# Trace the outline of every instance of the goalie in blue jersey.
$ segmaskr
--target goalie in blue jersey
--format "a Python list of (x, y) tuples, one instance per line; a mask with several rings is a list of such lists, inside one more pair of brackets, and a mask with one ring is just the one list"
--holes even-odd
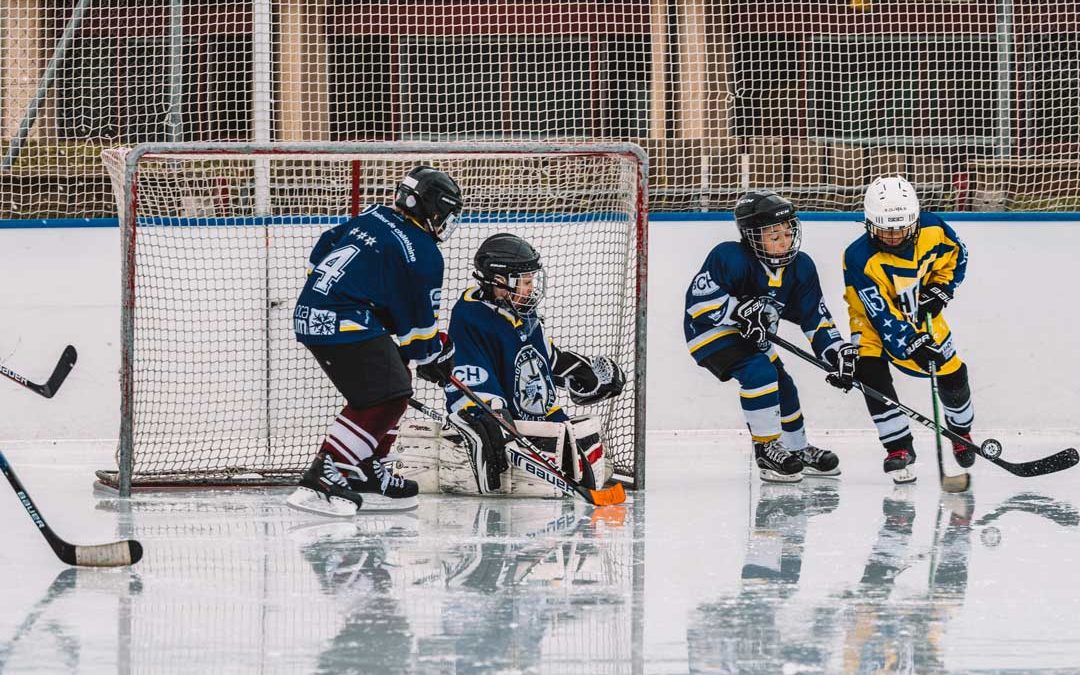
[(843, 340), (824, 302), (816, 267), (807, 253), (800, 252), (801, 224), (791, 203), (769, 190), (757, 190), (744, 195), (736, 202), (734, 215), (742, 240), (723, 242), (712, 249), (685, 295), (684, 333), (688, 348), (695, 361), (723, 382), (734, 379), (739, 383), (739, 399), (753, 442), (755, 458), (762, 480), (774, 482), (798, 482), (806, 475), (833, 476), (840, 474), (838, 457), (832, 452), (812, 445), (807, 440), (796, 385), (767, 337), (775, 332), (780, 317), (798, 324), (809, 340), (815, 353), (835, 368), (827, 378), (830, 383), (845, 390), (851, 389), (858, 349)]
[(420, 377), (445, 386), (453, 366), (454, 344), (436, 328), (445, 263), (437, 244), (451, 235), (463, 206), (460, 188), (448, 175), (426, 165), (412, 169), (397, 187), (394, 207), (375, 205), (324, 233), (311, 251), (309, 275), (294, 309), (294, 331), (347, 402), (330, 426), (315, 458), (287, 503), (298, 509), (342, 517), (362, 510), (398, 510), (416, 507), (418, 485), (393, 473), (380, 460), (388, 454), (395, 429), (413, 392), (409, 362), (415, 363)]
[[(565, 389), (573, 403), (587, 406), (621, 394), (626, 376), (614, 361), (603, 355), (590, 358), (553, 344), (538, 310), (544, 295), (544, 272), (539, 253), (527, 242), (514, 234), (500, 233), (487, 238), (475, 253), (473, 275), (478, 283), (464, 292), (452, 310), (448, 332), (456, 347), (455, 375), (533, 442), (565, 473), (589, 487), (599, 487), (610, 478), (611, 470), (604, 455), (600, 419), (590, 416), (570, 417), (558, 403), (557, 389)], [(532, 481), (508, 467), (505, 447), (510, 440), (504, 429), (451, 385), (445, 388), (450, 423), (460, 435), (460, 444), (467, 453), (474, 485), (460, 491), (538, 496), (562, 495), (545, 483)]]

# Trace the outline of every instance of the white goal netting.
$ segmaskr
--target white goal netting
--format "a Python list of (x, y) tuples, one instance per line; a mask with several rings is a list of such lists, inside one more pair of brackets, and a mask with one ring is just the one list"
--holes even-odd
[(99, 148), (148, 142), (314, 142), (432, 140), (620, 140), (637, 142), (651, 155), (652, 211), (727, 209), (747, 186), (779, 189), (808, 211), (857, 209), (859, 193), (874, 175), (899, 171), (915, 182), (927, 207), (938, 210), (1077, 210), (1080, 203), (1080, 2), (1002, 0), (621, 0), (572, 3), (532, 0), (342, 2), (335, 0), (185, 2), (177, 0), (13, 0), (0, 4), (0, 142), (0, 220), (115, 217), (107, 179), (97, 160)]
[[(472, 279), (472, 258), (483, 239), (497, 232), (513, 232), (531, 242), (541, 254), (549, 282), (540, 311), (554, 343), (590, 355), (607, 354), (628, 373), (624, 395), (586, 409), (603, 420), (606, 445), (618, 478), (633, 484), (640, 482), (644, 436), (644, 375), (645, 161), (640, 149), (629, 145), (441, 144), (214, 145), (114, 149), (104, 153), (124, 215), (123, 390), (119, 480), (143, 485), (292, 482), (306, 466), (343, 400), (293, 333), (293, 307), (304, 281), (308, 253), (322, 232), (372, 203), (390, 203), (397, 183), (416, 163), (430, 164), (450, 174), (461, 185), (465, 202), (461, 225), (441, 247), (446, 263), (440, 324), (445, 329), (452, 306)], [(441, 390), (417, 381), (417, 398), (439, 410), (446, 404)], [(587, 411), (567, 404), (570, 415)]]

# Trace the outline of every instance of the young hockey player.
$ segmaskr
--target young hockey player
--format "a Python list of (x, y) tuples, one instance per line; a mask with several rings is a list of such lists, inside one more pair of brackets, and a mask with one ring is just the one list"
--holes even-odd
[(387, 454), (392, 437), (386, 433), (397, 425), (413, 392), (407, 362), (415, 360), (420, 377), (444, 386), (453, 368), (453, 342), (436, 328), (445, 265), (437, 243), (450, 237), (463, 206), (460, 188), (448, 175), (425, 165), (413, 168), (396, 188), (395, 207), (371, 205), (357, 216), (323, 234), (311, 252), (309, 274), (294, 311), (294, 329), (298, 340), (307, 347), (347, 402), (329, 428), (315, 458), (287, 502), (294, 507), (328, 515), (351, 515), (358, 511), (415, 508), (417, 485), (390, 472), (379, 459)]
[[(556, 388), (565, 388), (576, 405), (589, 405), (619, 395), (625, 383), (625, 375), (616, 363), (606, 356), (587, 358), (573, 351), (557, 348), (546, 335), (544, 323), (536, 311), (544, 295), (544, 272), (538, 252), (527, 242), (514, 234), (500, 233), (488, 237), (474, 254), (474, 275), (479, 284), (466, 290), (451, 312), (449, 333), (457, 349), (455, 374), (523, 434), (532, 439), (564, 472), (589, 487), (600, 487), (610, 476), (603, 453), (598, 417), (570, 418), (557, 402)], [(508, 467), (505, 446), (510, 439), (500, 425), (451, 385), (446, 388), (449, 421), (460, 434), (468, 452), (477, 490), (482, 494), (507, 491), (501, 478)], [(536, 491), (554, 494), (548, 485)], [(533, 494), (516, 489), (514, 494)]]
[(686, 341), (692, 357), (721, 381), (738, 380), (741, 406), (752, 437), (755, 458), (762, 480), (776, 482), (798, 482), (806, 475), (833, 476), (840, 474), (838, 456), (808, 443), (796, 387), (767, 337), (775, 331), (779, 317), (798, 324), (810, 341), (815, 353), (836, 368), (827, 378), (830, 383), (847, 391), (852, 385), (857, 349), (843, 341), (823, 300), (816, 268), (808, 254), (800, 252), (801, 226), (793, 205), (770, 190), (755, 190), (737, 200), (734, 213), (742, 241), (722, 242), (712, 249), (686, 293), (684, 327)]
[[(866, 190), (864, 204), (866, 232), (846, 249), (844, 256), (845, 296), (849, 309), (852, 338), (859, 350), (856, 379), (897, 401), (889, 366), (890, 361), (900, 372), (926, 378), (931, 364), (936, 364), (946, 423), (950, 430), (969, 439), (974, 415), (966, 366), (954, 350), (951, 333), (942, 312), (965, 277), (968, 254), (965, 246), (947, 224), (935, 214), (921, 213), (918, 198), (912, 185), (902, 177), (877, 178)], [(887, 454), (883, 469), (898, 483), (916, 480), (909, 467), (915, 460), (912, 437), (906, 417), (898, 410), (865, 396), (868, 409)], [(959, 464), (966, 468), (973, 464), (975, 452), (955, 442), (952, 449)], [(927, 313), (932, 317), (932, 331), (926, 333), (924, 323)]]

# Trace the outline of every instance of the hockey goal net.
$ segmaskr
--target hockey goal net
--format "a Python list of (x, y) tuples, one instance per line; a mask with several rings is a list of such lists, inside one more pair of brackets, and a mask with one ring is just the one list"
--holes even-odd
[[(373, 203), (391, 203), (394, 188), (410, 167), (426, 162), (451, 174), (462, 187), (466, 203), (461, 226), (442, 247), (446, 263), (440, 320), (444, 328), (454, 303), (471, 280), (472, 254), (487, 236), (504, 230), (524, 237), (539, 249), (550, 283), (540, 311), (555, 343), (590, 355), (607, 353), (625, 369), (628, 384), (622, 396), (587, 409), (602, 418), (616, 477), (634, 486), (642, 482), (644, 435), (644, 377), (647, 157), (633, 144), (435, 143), (217, 144), (151, 144), (103, 151), (121, 214), (123, 250), (122, 349), (122, 407), (118, 470), (98, 474), (125, 494), (132, 486), (289, 484), (305, 468), (342, 399), (305, 349), (294, 338), (292, 317), (295, 300), (304, 282), (308, 252), (322, 231)], [(443, 409), (443, 392), (417, 380), (417, 399)]]

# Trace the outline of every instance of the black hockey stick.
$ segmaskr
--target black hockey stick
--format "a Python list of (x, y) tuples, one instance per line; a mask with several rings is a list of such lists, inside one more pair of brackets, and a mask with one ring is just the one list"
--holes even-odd
[[(956, 493), (968, 491), (971, 485), (971, 477), (966, 471), (954, 476), (945, 475), (942, 442), (942, 428), (939, 413), (939, 389), (936, 363), (931, 362), (929, 371), (931, 387), (931, 401), (933, 409), (933, 416), (936, 453), (941, 488), (946, 492)], [(928, 312), (925, 318), (927, 333), (931, 332), (931, 317)]]
[(27, 512), (60, 560), (69, 565), (97, 567), (112, 567), (133, 565), (142, 558), (143, 552), (141, 544), (135, 540), (124, 540), (107, 544), (83, 546), (70, 544), (56, 535), (48, 525), (12, 469), (4, 454), (0, 451), (0, 469), (8, 480)]
[[(1061, 471), (1072, 467), (1080, 463), (1080, 455), (1075, 448), (1064, 449), (1041, 459), (1018, 463), (1010, 463), (1000, 458), (1002, 447), (999, 441), (992, 439), (985, 440), (981, 446), (974, 443), (944, 427), (936, 426), (933, 421), (909, 407), (887, 396), (856, 380), (853, 385), (871, 398), (900, 410), (911, 419), (932, 430), (940, 429), (943, 434), (952, 441), (964, 445), (994, 464), (1015, 475), (1022, 477), (1033, 477)], [(804, 351), (780, 337), (772, 334), (770, 341), (795, 355), (827, 372), (833, 371), (827, 363)]]
[(0, 374), (47, 398), (52, 398), (56, 393), (69, 374), (77, 360), (77, 352), (73, 346), (68, 345), (64, 350), (51, 375), (45, 384), (36, 384), (0, 364)]
[(557, 469), (536, 447), (530, 440), (521, 434), (503, 418), (497, 414), (465, 384), (455, 376), (451, 374), (448, 380), (471, 401), (500, 425), (524, 450), (508, 445), (510, 458), (515, 466), (571, 496), (576, 495), (592, 505), (620, 504), (626, 501), (625, 491), (621, 483), (617, 483), (610, 487), (594, 489), (589, 489)]

